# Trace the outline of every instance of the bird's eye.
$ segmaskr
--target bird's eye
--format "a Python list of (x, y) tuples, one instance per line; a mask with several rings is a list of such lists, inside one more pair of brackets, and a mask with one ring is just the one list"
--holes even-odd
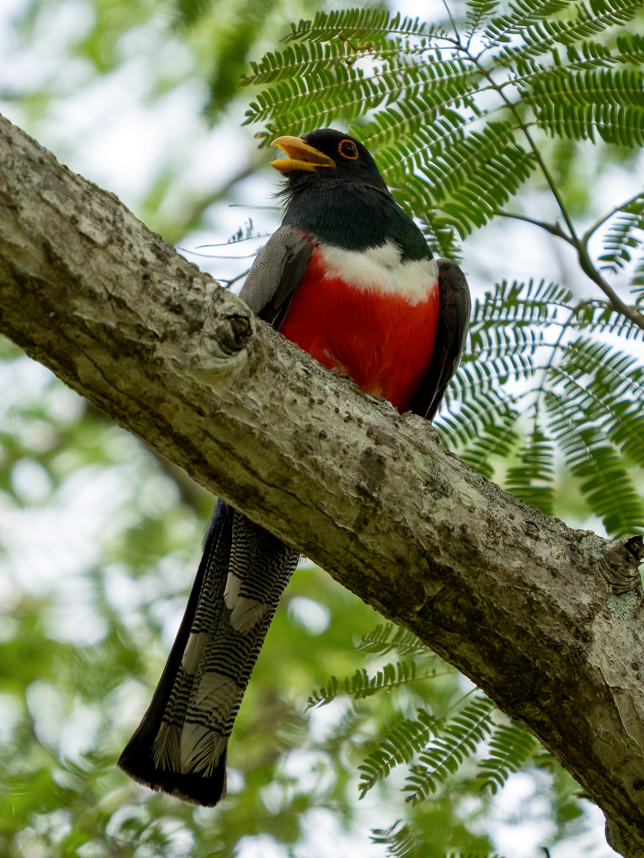
[(338, 149), (339, 153), (345, 158), (353, 160), (358, 159), (359, 155), (356, 144), (352, 141), (348, 139), (345, 139), (340, 142)]

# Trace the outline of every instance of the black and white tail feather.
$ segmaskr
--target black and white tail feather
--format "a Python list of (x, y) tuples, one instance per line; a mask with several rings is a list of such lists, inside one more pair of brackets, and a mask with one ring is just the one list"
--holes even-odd
[(218, 500), (206, 538), (202, 559), (181, 626), (153, 700), (140, 725), (121, 755), (119, 766), (136, 780), (155, 790), (162, 790), (181, 799), (211, 807), (226, 795), (226, 750), (235, 717), (280, 598), (297, 565), (299, 554), (222, 502)]

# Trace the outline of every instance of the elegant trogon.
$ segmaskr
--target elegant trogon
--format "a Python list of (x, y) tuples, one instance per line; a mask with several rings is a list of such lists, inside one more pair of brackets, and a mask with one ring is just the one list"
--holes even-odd
[[(328, 368), (351, 376), (363, 391), (388, 399), (401, 413), (410, 410), (432, 421), (448, 383), (458, 366), (468, 327), (470, 300), (466, 278), (454, 262), (434, 258), (419, 227), (396, 204), (366, 147), (346, 134), (332, 129), (320, 129), (299, 137), (281, 137), (273, 142), (289, 157), (271, 163), (286, 179), (283, 223), (259, 253), (240, 295), (252, 310)], [(205, 539), (202, 559), (178, 635), (149, 709), (119, 760), (120, 767), (141, 783), (199, 805), (213, 806), (226, 794), (225, 752), (234, 720), (279, 599), (298, 562), (299, 554), (219, 500)]]

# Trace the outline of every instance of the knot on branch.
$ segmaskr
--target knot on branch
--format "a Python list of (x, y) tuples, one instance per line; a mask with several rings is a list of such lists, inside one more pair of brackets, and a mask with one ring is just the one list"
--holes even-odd
[(641, 587), (641, 581), (639, 573), (639, 565), (644, 559), (644, 545), (642, 536), (639, 535), (616, 540), (609, 544), (600, 565), (601, 574), (615, 595), (620, 595), (631, 592)]
[(627, 549), (633, 556), (638, 563), (644, 562), (644, 539), (640, 534), (635, 536), (626, 538), (623, 543)]
[(205, 319), (198, 343), (198, 352), (192, 355), (191, 366), (199, 366), (200, 372), (217, 371), (230, 371), (241, 366), (246, 356), (245, 348), (255, 333), (256, 325), (251, 313), (239, 302), (239, 309), (228, 312), (214, 312)]
[(254, 333), (254, 325), (250, 316), (246, 314), (235, 313), (223, 316), (219, 319), (214, 332), (217, 344), (224, 355), (232, 356), (242, 350)]

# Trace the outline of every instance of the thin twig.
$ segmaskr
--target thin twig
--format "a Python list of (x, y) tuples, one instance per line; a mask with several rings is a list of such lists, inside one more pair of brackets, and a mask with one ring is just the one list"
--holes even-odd
[(198, 249), (213, 247), (228, 247), (233, 246), (244, 241), (247, 241), (270, 237), (273, 233), (268, 233), (264, 234), (252, 235), (237, 239), (230, 239), (226, 242), (210, 244), (206, 244), (197, 246)]
[(462, 44), (458, 30), (450, 9), (448, 5), (447, 0), (443, 0), (443, 4), (446, 10), (456, 38), (456, 42), (458, 47), (462, 48)]
[(608, 298), (613, 308), (642, 330), (644, 330), (644, 315), (634, 307), (627, 304), (622, 300), (594, 266), (586, 248), (578, 239), (577, 249), (579, 262), (582, 269), (586, 274), (601, 290)]
[(576, 246), (573, 240), (567, 235), (563, 231), (559, 225), (541, 221), (516, 213), (506, 212), (500, 210), (495, 212), (495, 216), (506, 217), (519, 220), (540, 227), (552, 235), (562, 239), (574, 247)]
[(234, 283), (243, 278), (249, 273), (251, 269), (249, 268), (244, 271), (235, 277), (229, 280), (224, 279), (216, 278), (219, 283), (226, 283), (226, 286), (223, 288), (230, 289)]
[(240, 260), (255, 257), (259, 251), (253, 253), (236, 256), (227, 256), (215, 254), (203, 254), (177, 245), (176, 249), (182, 252), (201, 257), (216, 259), (235, 260), (239, 259)]

